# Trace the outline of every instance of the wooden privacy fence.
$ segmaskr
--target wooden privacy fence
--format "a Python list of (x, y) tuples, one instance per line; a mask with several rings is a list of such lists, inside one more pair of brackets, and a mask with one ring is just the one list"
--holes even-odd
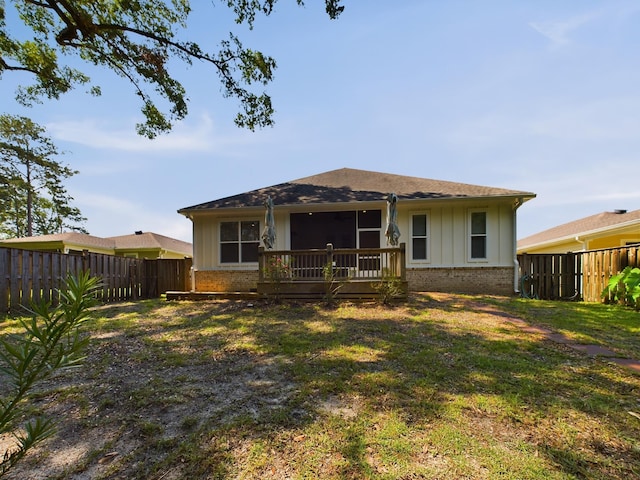
[(640, 245), (630, 246), (561, 254), (524, 254), (518, 255), (520, 284), (521, 294), (527, 297), (545, 299), (572, 299), (596, 302), (601, 301), (601, 293), (607, 284), (610, 277), (619, 273), (627, 266), (640, 267)]
[(519, 287), (522, 296), (530, 298), (551, 299), (580, 299), (582, 283), (581, 267), (581, 253), (568, 253), (566, 254), (526, 254), (518, 255), (520, 283)]
[(601, 294), (611, 277), (621, 272), (626, 266), (636, 267), (640, 267), (640, 244), (626, 247), (597, 250), (583, 252), (582, 256), (583, 270), (583, 297), (585, 301), (601, 301)]
[(192, 259), (138, 259), (85, 252), (81, 255), (76, 255), (6, 248), (0, 248), (0, 313), (19, 312), (22, 307), (27, 307), (33, 302), (47, 301), (55, 305), (59, 300), (58, 290), (69, 273), (74, 274), (87, 269), (92, 276), (101, 277), (102, 287), (98, 294), (98, 299), (104, 302), (110, 302), (152, 298), (156, 298), (169, 290), (190, 290), (191, 286), (190, 270), (192, 263)]

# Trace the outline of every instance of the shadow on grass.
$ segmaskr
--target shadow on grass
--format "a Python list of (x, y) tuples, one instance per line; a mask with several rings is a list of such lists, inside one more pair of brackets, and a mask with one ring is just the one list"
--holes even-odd
[[(523, 335), (513, 326), (505, 327), (502, 312), (488, 311), (475, 299), (436, 300), (424, 294), (405, 306), (386, 308), (368, 305), (327, 310), (313, 304), (251, 305), (243, 302), (148, 304), (142, 316), (131, 310), (104, 309), (98, 319), (88, 363), (82, 374), (59, 379), (63, 384), (84, 386), (84, 397), (55, 401), (55, 393), (41, 397), (53, 414), (86, 405), (58, 434), (68, 445), (101, 438), (75, 467), (86, 474), (104, 474), (106, 467), (97, 460), (111, 451), (122, 452), (109, 466), (113, 471), (133, 479), (171, 474), (176, 478), (235, 478), (241, 469), (246, 478), (261, 478), (275, 468), (294, 474), (305, 462), (318, 469), (334, 453), (332, 478), (393, 478), (389, 464), (408, 462), (404, 475), (419, 469), (436, 473), (415, 458), (429, 450), (454, 459), (439, 476), (454, 471), (473, 478), (475, 467), (463, 462), (477, 451), (462, 451), (474, 443), (502, 442), (509, 447), (489, 473), (507, 472), (524, 479), (530, 473), (509, 464), (508, 456), (519, 448), (527, 455), (543, 457), (547, 474), (583, 476), (587, 464), (592, 478), (630, 478), (640, 470), (640, 461), (629, 440), (640, 435), (640, 429), (624, 415), (638, 406), (639, 384), (634, 377), (614, 374), (609, 366), (530, 335)], [(602, 453), (589, 445), (595, 435), (618, 446)], [(437, 429), (439, 434), (462, 438), (444, 448), (430, 432)], [(301, 438), (320, 429), (310, 446)], [(49, 445), (54, 460), (56, 441)], [(46, 387), (59, 392), (60, 384)], [(383, 455), (394, 453), (390, 462)]]

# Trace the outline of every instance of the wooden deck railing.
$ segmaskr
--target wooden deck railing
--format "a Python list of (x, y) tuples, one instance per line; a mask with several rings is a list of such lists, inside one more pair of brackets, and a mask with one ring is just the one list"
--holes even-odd
[(359, 280), (377, 280), (397, 278), (405, 282), (406, 278), (405, 255), (405, 245), (395, 248), (355, 249), (334, 249), (332, 245), (328, 244), (326, 249), (296, 250), (266, 250), (260, 247), (259, 254), (259, 282), (280, 281), (300, 282), (305, 281), (322, 281), (330, 277), (336, 281)]

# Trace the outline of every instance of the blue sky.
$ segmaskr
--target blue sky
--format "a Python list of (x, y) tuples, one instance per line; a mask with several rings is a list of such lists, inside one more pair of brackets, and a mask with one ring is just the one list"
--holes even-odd
[(355, 168), (535, 192), (538, 196), (519, 209), (518, 238), (573, 220), (604, 211), (640, 209), (637, 167), (640, 145), (640, 3), (635, 0), (502, 1), (440, 0), (344, 0), (345, 11), (338, 21), (329, 21), (319, 0), (310, 0), (301, 9), (291, 0), (280, 0), (273, 16), (258, 19), (253, 31), (236, 27), (223, 2), (191, 2), (198, 7), (183, 37), (193, 39), (212, 51), (232, 28), (246, 45), (274, 56), (278, 64), (274, 82), (267, 88), (276, 107), (275, 127), (252, 132), (235, 128), (236, 101), (222, 97), (215, 72), (203, 65), (175, 65), (174, 74), (186, 86), (190, 100), (190, 115), (169, 134), (152, 141), (136, 136), (134, 125), (142, 119), (132, 87), (110, 72), (87, 69), (95, 83), (102, 87), (103, 95), (95, 99), (81, 90), (24, 110), (11, 100), (15, 84), (27, 79), (7, 72), (2, 79), (2, 112), (28, 116), (45, 127), (60, 149), (68, 152), (59, 159), (80, 172), (66, 186), (88, 221), (86, 227), (93, 235), (110, 236), (145, 230), (191, 241), (191, 222), (177, 213), (180, 208), (342, 167)]

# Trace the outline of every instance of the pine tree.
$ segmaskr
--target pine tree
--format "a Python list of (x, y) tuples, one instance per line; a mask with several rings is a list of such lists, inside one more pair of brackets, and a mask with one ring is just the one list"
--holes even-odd
[(57, 233), (67, 229), (85, 232), (81, 224), (86, 220), (77, 208), (71, 205), (72, 198), (64, 188), (63, 181), (78, 173), (55, 159), (60, 153), (43, 128), (26, 117), (6, 115), (0, 115), (0, 204), (0, 236), (9, 237), (19, 237)]

